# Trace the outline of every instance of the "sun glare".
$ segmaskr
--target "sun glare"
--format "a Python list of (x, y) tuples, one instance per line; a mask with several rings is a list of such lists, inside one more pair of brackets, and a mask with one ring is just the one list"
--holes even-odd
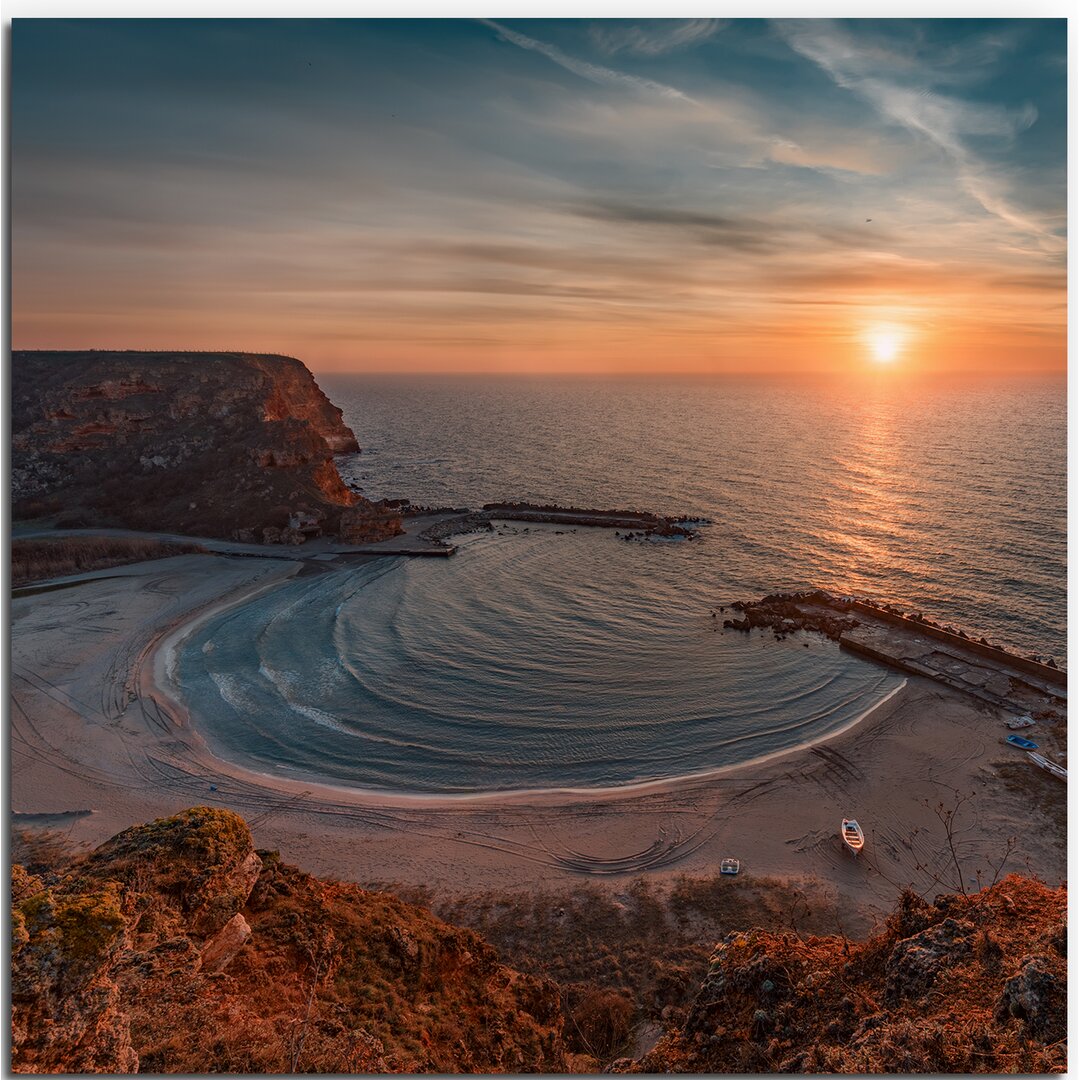
[(888, 364), (897, 359), (904, 343), (904, 336), (901, 330), (894, 327), (875, 327), (868, 333), (868, 341), (872, 359), (879, 364)]

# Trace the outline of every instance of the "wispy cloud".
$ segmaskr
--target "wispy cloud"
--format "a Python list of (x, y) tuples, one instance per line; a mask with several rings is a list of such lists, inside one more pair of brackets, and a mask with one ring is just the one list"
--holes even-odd
[(678, 232), (700, 243), (719, 246), (745, 252), (764, 252), (774, 245), (774, 227), (751, 220), (731, 217), (689, 209), (623, 203), (597, 199), (576, 208), (581, 216), (617, 225), (659, 227)]
[(695, 104), (700, 104), (683, 92), (668, 85), (596, 64), (571, 56), (555, 45), (532, 38), (512, 30), (492, 20), (482, 19), (478, 21), (496, 31), (502, 40), (526, 50), (539, 53), (570, 72), (596, 84), (618, 86), (638, 93)]
[(681, 49), (695, 46), (709, 39), (727, 25), (727, 20), (715, 19), (689, 19), (685, 20), (649, 20), (642, 24), (595, 24), (590, 27), (590, 36), (597, 48), (609, 56), (624, 52), (647, 56), (657, 56)]
[(1030, 105), (1014, 111), (991, 105), (976, 104), (934, 92), (929, 88), (930, 74), (911, 64), (906, 74), (916, 85), (905, 85), (883, 74), (891, 68), (874, 50), (862, 48), (843, 28), (825, 21), (780, 21), (779, 30), (792, 48), (821, 67), (836, 84), (862, 97), (885, 119), (897, 123), (937, 146), (951, 161), (963, 190), (989, 213), (1033, 238), (1042, 250), (1056, 252), (1065, 248), (1065, 241), (1035, 216), (1015, 205), (1004, 192), (1004, 183), (966, 145), (967, 136), (997, 136), (1009, 140), (1037, 120), (1037, 111)]
[[(78, 347), (90, 340), (120, 345), (251, 347), (297, 353), (324, 368), (550, 371), (785, 370), (796, 358), (809, 369), (843, 370), (853, 359), (836, 344), (883, 310), (925, 328), (923, 366), (1057, 367), (1065, 362), (1066, 276), (1060, 257), (1032, 252), (1064, 225), (1066, 157), (1065, 27), (1054, 20), (800, 24), (793, 50), (770, 24), (738, 19), (709, 36), (706, 22), (631, 19), (494, 23), (371, 20), (344, 34), (339, 24), (253, 22), (225, 33), (216, 22), (31, 21), (17, 40), (19, 83), (13, 111), (13, 337), (22, 345)], [(206, 76), (196, 88), (177, 74), (194, 54)], [(285, 97), (265, 92), (268, 61), (289, 86)], [(605, 52), (593, 29), (611, 32)]]

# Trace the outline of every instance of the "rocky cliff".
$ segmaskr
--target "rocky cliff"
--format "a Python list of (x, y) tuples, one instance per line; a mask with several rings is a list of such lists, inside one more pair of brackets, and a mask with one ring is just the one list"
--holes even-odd
[[(335, 467), (332, 454), (359, 450), (355, 436), (299, 359), (263, 354), (143, 352), (16, 352), (12, 356), (12, 494), (15, 517), (55, 516), (69, 524), (109, 525), (258, 540), (266, 528), (276, 540), (300, 514), (309, 530), (336, 531), (342, 510), (363, 502), (345, 487)], [(369, 540), (397, 534), (401, 527), (396, 515), (373, 514)]]
[(272, 852), (255, 852), (246, 822), (229, 811), (201, 807), (122, 832), (64, 874), (36, 874), (14, 867), (12, 961), (13, 1070), (17, 1072), (478, 1072), (567, 1071), (558, 991), (553, 984), (512, 970), (473, 932), (449, 926), (425, 910), (346, 883), (318, 880), (281, 863)]
[(1044, 1073), (1064, 1071), (1066, 1060), (1066, 893), (1030, 879), (1013, 876), (973, 895), (943, 895), (930, 904), (906, 892), (883, 931), (863, 942), (753, 930), (730, 933), (714, 950), (708, 974), (685, 1020), (640, 1061), (622, 1060), (614, 1072), (759, 1073)]

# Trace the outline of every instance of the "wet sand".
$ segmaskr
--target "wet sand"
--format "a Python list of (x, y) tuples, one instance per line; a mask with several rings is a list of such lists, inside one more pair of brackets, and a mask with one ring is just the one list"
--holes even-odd
[[(968, 887), (1000, 861), (1010, 836), (1021, 841), (1005, 868), (1035, 873), (1053, 884), (1065, 878), (1064, 786), (1001, 743), (1003, 715), (939, 684), (915, 677), (854, 725), (823, 742), (708, 775), (603, 792), (506, 794), (467, 798), (375, 795), (259, 774), (212, 757), (171, 684), (170, 657), (196, 622), (304, 570), (304, 561), (190, 555), (99, 572), (77, 586), (13, 600), (12, 807), (22, 824), (49, 821), (75, 843), (97, 843), (127, 826), (197, 804), (227, 806), (248, 818), (260, 847), (277, 848), (285, 859), (313, 872), (360, 881), (389, 881), (453, 892), (564, 886), (588, 878), (621, 887), (641, 873), (662, 881), (678, 874), (714, 874), (721, 857), (740, 857), (746, 874), (818, 881), (841, 902), (863, 913), (886, 909), (904, 884), (929, 893), (955, 887), (955, 872), (934, 807), (971, 793), (958, 818), (958, 848)], [(867, 852), (857, 860), (843, 849), (838, 832), (842, 816), (857, 816), (867, 833)]]

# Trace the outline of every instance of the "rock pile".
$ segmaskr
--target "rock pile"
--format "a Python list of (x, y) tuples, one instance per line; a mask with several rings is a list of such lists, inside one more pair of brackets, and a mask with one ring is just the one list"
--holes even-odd
[(850, 608), (850, 603), (819, 590), (805, 592), (772, 594), (759, 601), (737, 601), (731, 604), (732, 609), (743, 613), (742, 618), (730, 618), (723, 621), (723, 627), (748, 632), (754, 628), (771, 629), (780, 639), (797, 631), (814, 631), (836, 640), (843, 634), (857, 627), (860, 620), (846, 613)]

